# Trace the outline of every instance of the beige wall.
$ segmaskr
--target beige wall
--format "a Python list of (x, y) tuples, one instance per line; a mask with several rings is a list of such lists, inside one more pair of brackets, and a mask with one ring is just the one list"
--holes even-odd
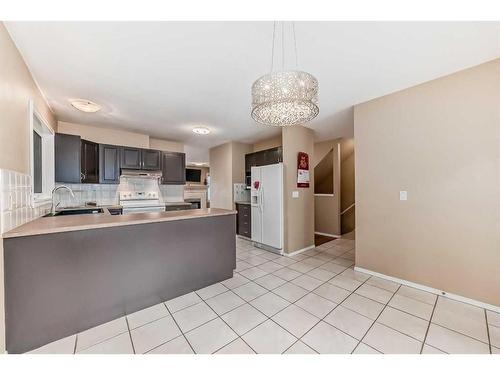
[[(303, 249), (310, 246), (314, 246), (314, 172), (311, 161), (314, 151), (314, 134), (312, 129), (300, 126), (283, 128), (282, 136), (284, 173), (284, 244), (285, 252), (289, 253)], [(297, 188), (297, 158), (298, 152), (306, 152), (310, 158), (310, 188)], [(292, 198), (292, 191), (299, 191), (299, 198)]]
[(316, 166), (324, 157), (329, 151), (333, 149), (333, 190), (334, 194), (331, 196), (326, 196), (314, 195), (314, 225), (315, 231), (332, 235), (340, 235), (340, 139), (331, 140), (320, 142), (314, 144), (314, 151), (312, 161), (312, 166)]
[[(29, 173), (29, 142), (30, 138), (28, 116), (28, 107), (29, 99), (33, 100), (34, 106), (52, 129), (56, 129), (56, 120), (45, 101), (22, 58), (5, 28), (4, 24), (0, 22), (0, 168), (12, 170), (24, 173)], [(0, 238), (0, 353), (4, 353), (5, 347), (4, 305), (3, 244)]]
[(105, 128), (94, 126), (77, 124), (59, 121), (58, 126), (58, 132), (68, 134), (78, 135), (87, 140), (98, 143), (118, 145), (143, 148), (149, 148), (150, 144), (150, 140), (148, 135), (119, 130)]
[(184, 152), (184, 147), (183, 143), (166, 140), (162, 139), (154, 138), (149, 137), (149, 148), (157, 150), (165, 151), (178, 152)]
[[(354, 112), (356, 151), (356, 264), (361, 267), (495, 305), (500, 305), (500, 59), (356, 106)], [(399, 190), (408, 190), (408, 201), (399, 201)]]
[[(341, 180), (340, 194), (341, 202), (341, 213), (354, 203), (355, 203), (355, 164), (354, 141), (353, 137), (347, 139), (343, 139), (341, 143)], [(341, 217), (341, 233), (343, 234), (351, 232), (355, 229), (355, 206), (344, 213)]]
[(245, 154), (254, 152), (252, 145), (238, 142), (231, 142), (232, 146), (232, 183), (245, 183)]
[(233, 205), (232, 198), (232, 170), (231, 143), (225, 143), (209, 150), (209, 160), (211, 173), (210, 200), (210, 207), (217, 208), (231, 209)]
[(209, 149), (210, 179), (211, 184), (210, 189), (211, 193), (210, 202), (211, 207), (219, 208), (234, 209), (233, 198), (233, 183), (244, 183), (245, 179), (245, 164), (244, 155), (253, 151), (252, 145), (238, 142), (229, 142), (213, 148)]
[(253, 145), (253, 150), (249, 152), (255, 152), (264, 150), (277, 147), (282, 145), (282, 135), (277, 135), (279, 136), (274, 137), (258, 142)]
[(57, 124), (55, 118), (38, 88), (31, 74), (5, 28), (4, 24), (0, 22), (0, 168), (17, 171), (23, 173), (29, 173), (29, 138), (28, 105), (29, 99), (33, 100), (36, 109), (52, 129), (56, 130)]
[(128, 131), (104, 128), (96, 126), (78, 124), (59, 121), (58, 126), (58, 132), (67, 134), (78, 135), (87, 140), (98, 143), (144, 148), (148, 148), (165, 151), (180, 152), (184, 152), (184, 146), (182, 143), (156, 138), (151, 138), (147, 135)]

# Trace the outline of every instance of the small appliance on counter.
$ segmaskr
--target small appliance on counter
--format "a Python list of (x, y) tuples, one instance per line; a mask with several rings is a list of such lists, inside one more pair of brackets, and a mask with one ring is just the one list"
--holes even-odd
[(246, 188), (246, 184), (242, 183), (235, 183), (233, 186), (233, 192), (234, 202), (250, 202), (250, 192), (251, 191)]
[(165, 204), (160, 202), (159, 196), (157, 191), (132, 192), (128, 191), (124, 191), (119, 193), (119, 204), (122, 206), (123, 214), (134, 213), (154, 212), (158, 212), (165, 211)]
[(283, 248), (283, 229), (284, 225), (283, 212), (283, 163), (279, 163), (260, 167), (251, 167), (251, 240), (257, 244), (260, 244), (262, 248), (275, 252), (281, 253)]

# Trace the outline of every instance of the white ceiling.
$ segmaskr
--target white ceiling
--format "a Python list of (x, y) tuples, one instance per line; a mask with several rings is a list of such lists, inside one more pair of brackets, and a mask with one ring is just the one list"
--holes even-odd
[[(209, 148), (230, 140), (252, 143), (276, 134), (276, 130), (255, 123), (250, 116), (250, 88), (255, 79), (269, 71), (273, 22), (7, 22), (7, 28), (59, 120), (141, 132), (152, 136), (185, 142), (189, 161), (207, 161)], [(400, 22), (297, 22), (296, 27), (299, 69), (308, 71), (318, 78), (320, 86), (320, 115), (307, 126), (314, 129), (318, 140), (353, 135), (352, 105), (500, 57), (500, 23)], [(95, 114), (80, 113), (68, 104), (69, 98), (86, 98), (103, 105), (103, 110)], [(195, 136), (190, 130), (196, 125), (204, 125), (213, 130), (209, 136)], [(293, 62), (291, 41), (287, 34), (285, 49), (287, 61)], [(287, 64), (286, 68), (295, 68), (294, 64)]]

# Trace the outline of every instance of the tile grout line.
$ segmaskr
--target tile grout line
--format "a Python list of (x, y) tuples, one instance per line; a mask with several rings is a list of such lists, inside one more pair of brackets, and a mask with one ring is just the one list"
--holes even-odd
[[(285, 349), (285, 351), (287, 350), (296, 343), (297, 343), (300, 339), (296, 337), (293, 333), (289, 332), (288, 330), (272, 319), (272, 317), (273, 317), (290, 306), (291, 305), (293, 305), (300, 308), (299, 306), (295, 305), (295, 302), (291, 302), (288, 300), (270, 290), (264, 287), (263, 288), (269, 291), (267, 292), (273, 294), (276, 296), (284, 300), (289, 303), (289, 304), (276, 312), (270, 316), (268, 316), (258, 309), (251, 304), (250, 302), (260, 297), (260, 296), (245, 302), (247, 303), (254, 308), (266, 317), (267, 319), (257, 325), (251, 329), (244, 333), (245, 334), (246, 334), (251, 331), (263, 324), (269, 320), (276, 324), (281, 328), (297, 339), (291, 346)], [(294, 278), (289, 281), (283, 279), (281, 279), (285, 281), (285, 284), (281, 284), (284, 285), (301, 276), (305, 275), (299, 271), (295, 271), (301, 274), (300, 275)], [(254, 350), (242, 337), (238, 335), (252, 350)], [(241, 305), (231, 310), (225, 313), (225, 314), (230, 312), (243, 305)], [(313, 293), (310, 291), (306, 294)], [(221, 316), (221, 319), (225, 322), (223, 318)], [(253, 280), (250, 280), (250, 281), (255, 283)], [(297, 287), (301, 288), (300, 286), (296, 285)], [(279, 288), (278, 286), (277, 288), (273, 288), (275, 289)], [(323, 285), (322, 283), (320, 286)], [(276, 276), (276, 277), (280, 278), (277, 276)], [(303, 288), (302, 288), (302, 289), (306, 290)], [(306, 346), (308, 346), (307, 343)]]
[[(276, 324), (294, 337), (297, 337), (279, 324), (279, 323), (272, 319), (272, 317), (276, 316), (277, 314), (287, 308), (291, 305), (293, 305), (299, 308), (301, 307), (294, 304), (296, 302), (305, 296), (304, 294), (304, 296), (300, 298), (296, 301), (292, 302), (288, 305), (274, 314), (270, 316), (267, 320), (259, 324), (255, 327), (248, 331), (247, 333), (253, 330), (268, 320), (271, 320)], [(328, 322), (326, 322), (322, 319), (321, 319), (315, 324), (295, 341), (295, 342), (283, 351), (282, 354), (285, 352), (298, 342), (300, 341), (309, 347), (310, 346), (305, 343), (300, 339), (303, 337), (311, 330), (316, 326), (322, 321), (326, 324), (328, 324)], [(334, 310), (344, 301), (351, 295), (368, 280), (372, 277), (369, 277), (361, 283), (358, 287), (353, 290), (355, 291), (350, 291), (345, 289), (343, 289), (349, 292), (350, 292), (345, 298), (330, 311), (327, 315), (331, 313)], [(331, 278), (329, 280), (325, 281), (317, 287), (311, 291), (306, 290), (309, 292), (305, 295), (312, 293), (317, 294), (313, 292), (315, 290), (323, 285), (328, 283), (328, 281), (336, 277), (347, 270), (350, 266), (344, 269), (341, 273), (336, 274)], [(300, 271), (290, 269), (296, 272), (300, 273), (300, 275), (293, 278), (289, 280), (285, 280), (285, 282), (290, 282), (303, 275), (307, 274)], [(324, 263), (306, 272), (310, 272), (313, 270), (319, 268), (323, 265), (330, 262), (335, 259), (339, 258), (341, 256), (337, 256), (337, 257), (332, 258), (332, 260), (324, 262)], [(290, 302), (272, 291), (273, 290), (269, 290), (269, 292), (281, 298), (282, 298), (288, 302)], [(309, 256), (305, 258), (296, 262), (296, 263), (304, 260), (313, 256)], [(342, 255), (352, 250), (352, 249), (342, 253)], [(293, 284), (300, 288), (302, 288), (301, 287), (293, 283), (291, 284)], [(317, 353), (317, 351), (312, 348), (311, 349)], [(333, 327), (337, 330), (339, 328)], [(338, 287), (342, 290), (343, 288)], [(322, 281), (322, 280), (317, 279), (317, 280)], [(278, 286), (277, 288), (273, 288), (275, 289), (279, 288)], [(332, 302), (334, 301), (328, 300)], [(353, 338), (357, 340), (357, 339), (353, 337)], [(279, 276), (274, 275), (277, 277)], [(322, 296), (317, 295), (320, 297)], [(353, 336), (348, 335), (351, 337)], [(274, 273), (269, 273), (272, 274)], [(314, 276), (309, 276), (312, 277)]]
[(490, 354), (492, 354), (492, 347), (490, 334), (489, 329), (488, 319), (486, 309), (484, 309), (485, 320), (486, 324), (487, 335), (488, 339), (489, 347)]
[[(327, 314), (302, 335), (298, 339), (292, 346), (297, 342), (300, 341), (302, 342), (302, 338), (321, 322), (322, 322), (340, 331), (356, 340), (358, 340), (358, 339), (332, 325), (324, 320), (324, 318), (330, 314), (348, 298), (359, 288), (368, 280), (371, 278), (369, 277), (364, 281), (357, 287), (352, 291), (351, 291), (344, 289), (345, 290), (351, 292), (343, 299)], [(315, 290), (323, 285), (328, 283), (328, 281), (327, 281), (322, 284), (318, 286)], [(316, 294), (317, 296), (322, 297), (311, 291), (310, 293)], [(333, 276), (330, 280), (334, 278), (339, 275)], [(359, 341), (358, 343), (354, 349), (359, 345)], [(330, 301), (334, 303), (336, 303), (336, 302), (329, 300)], [(338, 287), (342, 290), (343, 288)], [(290, 347), (285, 350), (287, 350), (291, 347), (290, 345)], [(305, 343), (307, 346), (310, 346)]]
[[(237, 333), (217, 312), (204, 300), (202, 301), (216, 314), (217, 318), (213, 319), (214, 320), (218, 318), (226, 325), (236, 334), (237, 338), (241, 338), (241, 340), (255, 352), (255, 350)], [(210, 354), (213, 354), (215, 353), (232, 342), (236, 340), (236, 339), (215, 350), (217, 351), (214, 352)], [(245, 305), (243, 304), (235, 308), (225, 313), (225, 314), (230, 312), (241, 306)], [(199, 297), (201, 298), (196, 292), (195, 292), (198, 296)], [(237, 294), (233, 292), (233, 294), (237, 295)], [(237, 296), (240, 298), (242, 297)], [(206, 324), (205, 322), (203, 325)]]
[(431, 314), (429, 318), (429, 323), (427, 327), (421, 347), (420, 354), (422, 354), (425, 344), (428, 334), (431, 324), (432, 320), (437, 304), (439, 296), (438, 295), (435, 299), (433, 308)]
[[(118, 333), (106, 338), (107, 339), (102, 339), (80, 350), (80, 352), (91, 348), (97, 345), (101, 344), (117, 337), (127, 332), (125, 331), (121, 331), (123, 332)], [(99, 327), (102, 325), (112, 322), (110, 321), (109, 321), (102, 324), (88, 329), (89, 330)], [(86, 330), (78, 333), (77, 336), (83, 332), (88, 331)], [(126, 314), (124, 317), (122, 318), (126, 318)], [(119, 317), (121, 318), (117, 318), (117, 319), (121, 319), (122, 317)]]
[(127, 328), (133, 351), (133, 354), (137, 354), (135, 348), (134, 342), (133, 341), (129, 324), (128, 319), (127, 315), (126, 317), (125, 315), (126, 325), (127, 323)]
[[(135, 349), (131, 335), (131, 330), (135, 330), (170, 316), (175, 320), (172, 313), (171, 313), (166, 305), (167, 300), (159, 303), (163, 305), (166, 309), (168, 314), (159, 318), (151, 320), (132, 329), (130, 327), (128, 320), (128, 314), (122, 317), (126, 319), (127, 329), (131, 338), (133, 349), (134, 347), (134, 355), (135, 353)], [(125, 333), (126, 332), (121, 332), (105, 339), (97, 342), (83, 349), (86, 350), (100, 344), (115, 338)], [(146, 352), (148, 352), (158, 347), (167, 343), (180, 336), (180, 335), (172, 339), (165, 341), (151, 349)], [(176, 311), (177, 312), (182, 311), (201, 302), (196, 303), (185, 307)], [(95, 328), (100, 326), (96, 326), (89, 329)], [(140, 310), (136, 312), (140, 312), (144, 310)], [(200, 327), (198, 326), (192, 329)], [(106, 322), (105, 324), (110, 322)]]
[[(182, 330), (180, 326), (178, 324), (175, 318), (168, 307), (167, 308), (166, 302), (163, 302), (164, 305), (168, 312), (172, 318), (172, 319), (178, 328), (181, 333), (182, 334), (178, 336), (151, 349), (150, 351), (175, 339), (181, 336), (182, 335), (186, 341), (193, 352), (193, 353), (197, 354), (196, 353), (194, 349)], [(192, 305), (190, 306), (195, 306), (193, 305)]]
[[(487, 345), (487, 343), (469, 335), (463, 332), (455, 330), (455, 329), (447, 327), (441, 324), (433, 322), (432, 324), (459, 334), (463, 336), (467, 337), (471, 339)], [(407, 314), (413, 317), (421, 319), (426, 321), (430, 321), (430, 319), (423, 318), (410, 312), (394, 306), (388, 305), (388, 307)], [(402, 295), (398, 295), (409, 299), (413, 301), (420, 302), (429, 306), (431, 305), (416, 299)], [(413, 337), (385, 324), (379, 322), (379, 324), (382, 324), (394, 330), (413, 338)], [(348, 307), (344, 307), (358, 314), (367, 317), (359, 312), (353, 310)], [(380, 303), (380, 302), (364, 296), (357, 294), (357, 295), (371, 300), (372, 301)], [(437, 297), (435, 301), (432, 306), (438, 301), (436, 300), (441, 296), (431, 293)], [(421, 340), (416, 339), (419, 341)]]
[[(337, 256), (328, 261), (326, 261), (320, 265), (313, 268), (306, 272), (306, 273), (296, 270), (289, 268), (292, 270), (298, 273), (300, 273), (300, 275), (293, 278), (289, 280), (285, 280), (285, 282), (288, 282), (293, 284), (298, 287), (303, 289), (306, 290), (305, 288), (300, 287), (300, 286), (293, 283), (291, 282), (301, 276), (306, 275), (307, 273), (319, 268), (323, 265), (327, 263), (329, 263), (335, 259), (339, 258), (342, 256)], [(299, 300), (291, 302), (285, 299), (281, 296), (273, 292), (274, 288), (273, 290), (270, 290), (270, 292), (281, 298), (282, 298), (291, 304), (287, 306), (277, 312), (271, 316), (268, 320), (271, 320), (276, 324), (289, 333), (294, 337), (297, 337), (279, 324), (279, 323), (272, 319), (272, 317), (276, 316), (277, 314), (287, 308), (292, 304), (297, 307), (299, 308), (301, 307), (294, 304)], [(315, 290), (326, 284), (330, 284), (328, 282), (334, 278), (340, 275), (347, 270), (351, 268), (351, 266), (347, 266), (341, 273), (336, 274), (331, 278), (326, 281), (321, 280), (317, 279), (316, 280), (320, 281), (324, 281), (323, 282), (311, 291), (307, 290), (308, 293), (306, 295), (312, 293), (320, 297), (325, 298), (323, 297), (318, 295), (313, 291)], [(365, 284), (365, 282), (369, 280), (371, 277), (366, 278), (361, 284), (352, 291), (337, 286), (339, 288), (348, 291), (349, 293), (341, 302), (330, 311), (327, 315), (331, 313), (334, 310), (351, 295), (360, 287)], [(294, 345), (311, 330), (322, 321), (326, 324), (331, 325), (327, 322), (322, 319), (321, 319), (295, 341), (292, 345), (285, 349), (285, 351), (292, 347)], [(317, 254), (313, 255), (315, 256), (307, 256), (301, 260), (294, 262), (297, 263), (303, 261), (308, 258), (310, 258), (316, 256)], [(351, 249), (344, 252), (340, 255), (344, 255), (346, 253), (351, 251), (353, 249)], [(263, 322), (258, 325), (250, 330), (249, 332), (264, 323), (265, 322)], [(353, 337), (342, 331), (341, 331), (356, 340), (358, 340), (357, 339)], [(342, 258), (350, 261), (352, 260), (345, 258), (344, 258)], [(310, 346), (305, 343), (304, 344), (309, 347)], [(312, 348), (310, 349), (314, 350), (315, 352), (317, 351)], [(360, 280), (353, 279), (353, 280), (358, 281)], [(330, 285), (334, 286), (336, 285), (331, 284)], [(328, 300), (330, 301), (335, 303), (334, 301)], [(333, 328), (337, 329), (339, 328), (335, 327)], [(300, 301), (300, 299), (304, 297), (305, 295), (303, 297), (299, 298)], [(301, 309), (305, 311), (305, 310), (301, 308)], [(280, 287), (275, 288), (276, 289)]]
[(389, 304), (390, 302), (399, 290), (401, 288), (401, 284), (396, 290), (391, 297), (387, 302), (383, 308), (374, 320), (373, 322), (365, 333), (359, 341), (358, 343), (351, 353), (352, 354), (353, 354), (355, 350), (356, 350), (360, 343), (362, 343), (364, 338), (365, 338), (368, 333), (372, 328), (385, 310)]

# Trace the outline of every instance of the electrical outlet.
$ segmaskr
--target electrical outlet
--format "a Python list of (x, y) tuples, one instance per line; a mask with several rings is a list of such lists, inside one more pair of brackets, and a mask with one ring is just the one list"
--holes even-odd
[(292, 198), (299, 198), (299, 191), (293, 191), (292, 194)]
[(408, 195), (407, 191), (401, 191), (399, 192), (400, 200), (401, 201), (407, 201), (408, 199)]

